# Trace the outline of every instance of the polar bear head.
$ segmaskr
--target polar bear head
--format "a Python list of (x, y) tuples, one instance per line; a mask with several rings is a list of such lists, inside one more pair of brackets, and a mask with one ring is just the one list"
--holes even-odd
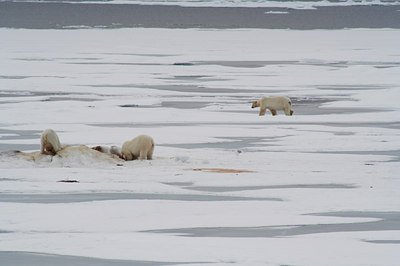
[(258, 101), (254, 101), (252, 104), (252, 108), (260, 107), (260, 102)]

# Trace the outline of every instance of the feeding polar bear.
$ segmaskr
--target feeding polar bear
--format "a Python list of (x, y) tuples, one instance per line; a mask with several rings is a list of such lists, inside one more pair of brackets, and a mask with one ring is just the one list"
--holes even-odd
[(282, 96), (279, 96), (275, 97), (264, 97), (252, 103), (252, 108), (260, 107), (260, 110), (259, 115), (261, 116), (265, 115), (266, 109), (269, 109), (271, 113), (273, 116), (277, 115), (277, 110), (283, 110), (285, 114), (285, 115), (289, 116), (293, 115), (294, 111), (291, 109), (292, 103), (291, 105), (291, 101), (288, 97)]
[(50, 129), (47, 129), (42, 133), (41, 138), (41, 152), (42, 154), (53, 155), (57, 155), (55, 154), (62, 149), (57, 133), (54, 130)]
[(121, 153), (122, 158), (128, 161), (129, 160), (134, 160), (138, 159), (143, 160), (147, 160), (145, 159), (151, 160), (152, 158), (153, 153), (154, 149), (154, 142), (152, 138), (150, 136), (146, 135), (140, 135), (129, 141), (124, 142), (122, 146)]

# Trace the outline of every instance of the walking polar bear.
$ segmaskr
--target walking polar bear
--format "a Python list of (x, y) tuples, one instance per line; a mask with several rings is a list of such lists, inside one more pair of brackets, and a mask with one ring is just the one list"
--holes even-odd
[(58, 136), (54, 130), (50, 129), (47, 129), (42, 133), (41, 138), (41, 152), (42, 154), (51, 155), (57, 155), (55, 154), (62, 149)]
[(288, 97), (282, 96), (279, 96), (275, 97), (264, 97), (252, 103), (252, 108), (260, 107), (260, 110), (259, 115), (261, 116), (265, 115), (266, 109), (269, 109), (271, 113), (273, 116), (277, 115), (277, 110), (283, 110), (287, 116), (291, 116), (294, 112), (291, 108), (292, 104), (290, 99)]
[(124, 142), (122, 146), (121, 153), (122, 158), (127, 161), (132, 160), (140, 159), (141, 160), (147, 160), (145, 159), (151, 160), (152, 158), (153, 153), (154, 149), (154, 142), (152, 138), (150, 136), (146, 135), (140, 135), (129, 141)]

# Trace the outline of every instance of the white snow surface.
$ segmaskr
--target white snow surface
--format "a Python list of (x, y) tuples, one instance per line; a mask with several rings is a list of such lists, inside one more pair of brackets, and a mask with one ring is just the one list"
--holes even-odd
[[(28, 30), (0, 29), (0, 251), (31, 252), (124, 260), (180, 263), (191, 265), (398, 265), (400, 237), (400, 125), (400, 30), (245, 30), (155, 29), (132, 29)], [(97, 145), (118, 145), (140, 134), (151, 135), (156, 143), (153, 161), (128, 161), (89, 149)], [(283, 95), (292, 98), (294, 115), (258, 116), (258, 109), (251, 109), (251, 102), (262, 96)], [(41, 131), (51, 127), (57, 132), (62, 145), (71, 146), (55, 157), (38, 154)], [(250, 172), (212, 172), (212, 168), (242, 170)]]

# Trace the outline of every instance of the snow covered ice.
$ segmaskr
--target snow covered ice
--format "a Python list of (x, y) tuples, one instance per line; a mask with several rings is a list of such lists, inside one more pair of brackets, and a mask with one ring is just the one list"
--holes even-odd
[[(87, 265), (195, 265), (398, 265), (400, 237), (399, 120), (400, 115), (399, 30), (314, 30), (308, 31), (276, 30), (126, 29), (32, 30), (1, 28), (0, 33), (0, 59), (2, 63), (0, 81), (0, 260), (42, 256), (55, 257), (59, 262), (84, 260)], [(79, 146), (118, 145), (140, 134), (151, 135), (155, 142), (154, 160), (129, 162), (86, 148), (79, 150)], [(47, 128), (55, 129), (62, 144), (71, 146), (70, 152), (61, 156), (44, 156), (35, 161), (12, 151), (19, 150), (29, 154), (40, 150), (40, 133)], [(258, 110), (251, 109), (251, 102), (265, 96), (285, 95), (292, 99), (294, 115), (258, 116)], [(219, 171), (206, 171), (212, 168), (223, 169)]]

